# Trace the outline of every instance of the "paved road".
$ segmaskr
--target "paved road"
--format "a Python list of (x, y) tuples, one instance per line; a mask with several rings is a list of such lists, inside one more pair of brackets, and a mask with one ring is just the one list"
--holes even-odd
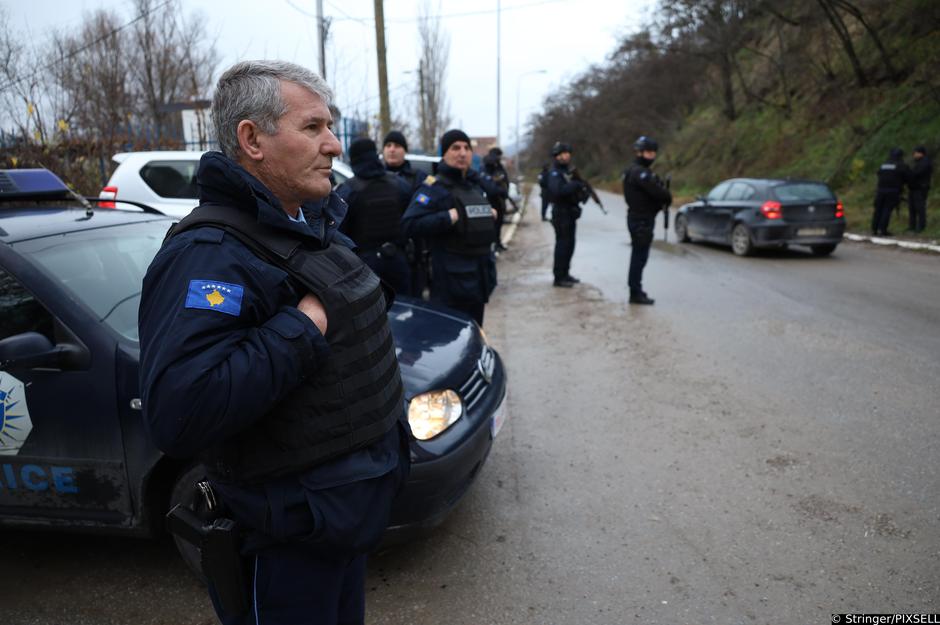
[[(609, 217), (588, 206), (581, 221), (573, 271), (585, 282), (573, 291), (551, 288), (552, 230), (531, 212), (499, 265), (501, 286), (487, 312), (486, 331), (506, 361), (511, 376), (510, 415), (477, 482), (451, 518), (427, 539), (374, 556), (369, 573), (368, 623), (422, 625), (689, 623), (824, 623), (834, 611), (899, 612), (940, 610), (940, 469), (940, 257), (853, 244), (841, 246), (831, 258), (817, 259), (799, 252), (780, 252), (742, 260), (715, 246), (656, 243), (647, 273), (647, 289), (658, 301), (654, 308), (627, 306), (626, 265), (629, 253), (621, 199), (604, 193)], [(0, 536), (0, 599), (6, 624), (125, 623), (205, 624), (215, 622), (204, 596), (165, 543), (5, 531)]]
[(604, 194), (609, 217), (588, 206), (580, 223), (573, 271), (584, 283), (573, 291), (551, 288), (552, 229), (529, 215), (500, 264), (501, 287), (488, 311), (487, 331), (508, 362), (511, 378), (510, 418), (476, 487), (455, 515), (430, 540), (372, 560), (370, 623), (530, 623), (585, 625), (623, 623), (823, 623), (831, 613), (937, 610), (940, 605), (940, 472), (936, 461), (940, 448), (940, 257), (857, 245), (842, 245), (831, 258), (818, 259), (794, 250), (741, 259), (716, 246), (656, 243), (647, 273), (647, 290), (659, 301), (654, 308), (628, 307), (625, 275), (629, 252), (621, 198)]

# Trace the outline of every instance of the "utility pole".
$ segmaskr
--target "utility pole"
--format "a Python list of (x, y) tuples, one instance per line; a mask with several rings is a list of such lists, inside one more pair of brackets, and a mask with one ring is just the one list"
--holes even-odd
[(377, 61), (379, 84), (381, 133), (384, 137), (390, 130), (391, 122), (390, 115), (389, 98), (387, 74), (383, 0), (374, 0), (374, 4), (377, 52)]
[(321, 77), (326, 81), (326, 71), (325, 44), (327, 33), (326, 22), (323, 16), (323, 0), (317, 0), (316, 8), (317, 16), (317, 27), (319, 43), (319, 65)]
[(497, 0), (497, 83), (497, 105), (496, 118), (497, 122), (496, 135), (496, 141), (497, 147), (500, 143), (501, 115), (501, 1)]

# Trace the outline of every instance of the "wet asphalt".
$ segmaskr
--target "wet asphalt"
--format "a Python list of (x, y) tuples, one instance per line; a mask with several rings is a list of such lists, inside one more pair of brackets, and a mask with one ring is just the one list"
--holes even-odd
[(644, 281), (655, 307), (628, 306), (626, 274), (630, 250), (621, 197), (602, 193), (608, 216), (588, 204), (578, 225), (578, 243), (571, 270), (583, 283), (572, 290), (551, 287), (552, 229), (530, 210), (499, 262), (501, 284), (487, 310), (486, 331), (507, 362), (510, 376), (510, 417), (479, 480), (455, 514), (430, 539), (372, 559), (369, 613), (371, 623), (525, 623), (577, 625), (635, 623), (826, 623), (832, 613), (936, 611), (940, 605), (940, 384), (940, 257), (852, 243), (841, 246), (827, 259), (796, 249), (740, 258), (718, 245), (664, 243), (661, 222)]
[[(646, 274), (645, 289), (658, 301), (652, 308), (627, 305), (626, 270), (630, 251), (622, 198), (602, 192), (608, 217), (589, 204), (580, 222), (572, 271), (583, 283), (571, 290), (551, 287), (552, 229), (530, 209), (499, 263), (500, 284), (486, 313), (486, 333), (504, 358), (510, 376), (509, 417), (479, 478), (448, 520), (428, 537), (374, 555), (367, 580), (368, 624), (423, 624), (825, 623), (833, 612), (940, 612), (940, 256), (847, 242), (822, 260), (796, 249), (741, 259), (719, 246), (662, 242), (661, 224)], [(6, 531), (0, 534), (0, 598), (4, 624), (158, 623), (201, 624), (216, 622), (202, 590), (163, 541)]]

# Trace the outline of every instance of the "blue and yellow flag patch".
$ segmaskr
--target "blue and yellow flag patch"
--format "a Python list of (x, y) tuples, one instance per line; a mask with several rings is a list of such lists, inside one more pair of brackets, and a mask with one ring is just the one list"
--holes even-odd
[(215, 311), (235, 316), (239, 316), (244, 292), (243, 286), (212, 280), (191, 280), (189, 285), (185, 303), (185, 308), (203, 309)]
[(415, 199), (416, 202), (423, 205), (427, 205), (430, 200), (429, 196), (423, 193), (418, 193)]

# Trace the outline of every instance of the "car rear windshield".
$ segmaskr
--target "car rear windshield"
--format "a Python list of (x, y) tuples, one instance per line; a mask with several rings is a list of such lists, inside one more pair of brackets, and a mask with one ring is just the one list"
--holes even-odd
[(190, 160), (181, 161), (152, 161), (141, 168), (140, 175), (149, 187), (160, 196), (166, 198), (192, 199), (198, 197), (198, 190), (196, 182), (196, 172), (200, 161)]
[(103, 322), (128, 339), (138, 340), (137, 320), (142, 280), (149, 265), (162, 243), (170, 222), (165, 219), (82, 231), (24, 241), (15, 245), (16, 249), (31, 259), (91, 310), (98, 320)]
[(812, 201), (835, 200), (835, 196), (826, 184), (820, 183), (801, 182), (797, 183), (786, 183), (773, 187), (773, 191), (777, 199), (782, 202), (797, 201)]

